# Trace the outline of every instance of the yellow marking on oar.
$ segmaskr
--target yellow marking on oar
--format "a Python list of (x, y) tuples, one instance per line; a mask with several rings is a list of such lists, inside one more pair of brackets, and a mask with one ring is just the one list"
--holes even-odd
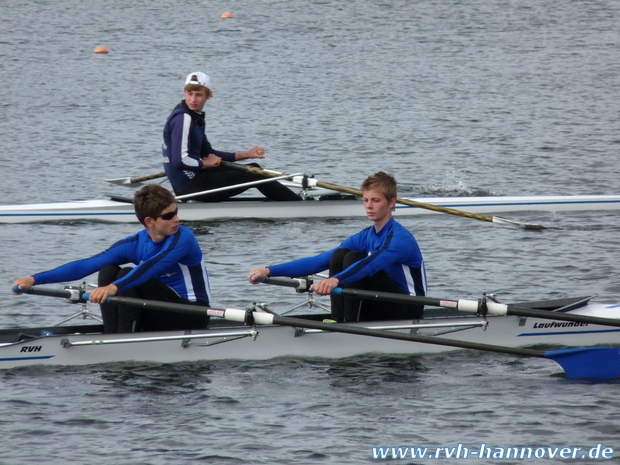
[[(410, 206), (434, 211), (493, 223), (513, 225), (528, 230), (536, 230), (549, 229), (548, 227), (538, 224), (522, 223), (501, 218), (484, 215), (476, 214), (460, 210), (453, 209), (401, 198), (396, 198), (397, 203)], [(272, 171), (266, 171), (259, 168), (230, 162), (220, 161), (219, 165), (266, 177), (272, 177), (281, 176), (285, 174)], [(362, 191), (349, 187), (316, 180), (313, 180), (313, 185), (335, 191), (359, 196), (363, 195)]]
[(165, 172), (158, 173), (141, 177), (132, 178), (130, 177), (114, 179), (106, 179), (106, 182), (113, 184), (121, 185), (129, 187), (135, 187), (135, 185), (145, 181), (149, 181), (155, 179), (165, 177), (167, 176)]

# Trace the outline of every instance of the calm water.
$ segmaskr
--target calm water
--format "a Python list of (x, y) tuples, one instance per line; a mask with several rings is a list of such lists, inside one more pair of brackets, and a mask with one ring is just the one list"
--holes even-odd
[[(367, 175), (381, 169), (396, 175), (403, 195), (452, 195), (599, 194), (620, 192), (620, 4), (612, 1), (346, 1), (164, 2), (160, 0), (64, 2), (4, 0), (1, 8), (4, 26), (0, 38), (0, 135), (4, 148), (0, 159), (2, 204), (97, 198), (131, 192), (102, 179), (159, 173), (162, 122), (181, 97), (183, 79), (188, 72), (202, 69), (214, 79), (215, 97), (207, 103), (208, 133), (216, 149), (241, 151), (258, 144), (267, 147), (266, 167), (283, 171), (304, 171), (326, 181), (357, 187)], [(551, 362), (472, 352), (401, 357), (368, 356), (336, 361), (284, 359), (255, 363), (236, 361), (168, 366), (112, 365), (82, 368), (32, 368), (0, 372), (0, 463), (169, 464), (185, 463), (244, 464), (381, 463), (372, 459), (371, 446), (530, 446), (613, 446), (620, 457), (618, 383), (569, 381), (558, 375)], [(507, 218), (556, 225), (563, 229), (532, 232), (442, 215), (402, 220), (419, 240), (427, 262), (431, 296), (475, 299), (483, 292), (496, 292), (507, 302), (585, 294), (607, 302), (620, 297), (617, 212), (510, 214)], [(244, 307), (254, 301), (269, 302), (278, 311), (301, 301), (288, 290), (249, 285), (243, 280), (247, 269), (323, 251), (366, 225), (362, 214), (358, 220), (234, 221), (192, 225), (207, 256), (216, 306)], [(11, 280), (96, 252), (136, 230), (136, 225), (76, 224), (56, 225), (0, 225), (0, 281), (5, 286), (0, 301), (0, 326), (55, 324), (76, 308), (52, 299), (11, 295)], [(399, 460), (403, 463), (452, 463), (448, 460)], [(108, 55), (92, 54), (99, 44), (111, 49)], [(231, 21), (219, 19), (226, 10), (236, 15)], [(536, 463), (576, 463), (555, 458)], [(483, 463), (522, 463), (490, 459)]]

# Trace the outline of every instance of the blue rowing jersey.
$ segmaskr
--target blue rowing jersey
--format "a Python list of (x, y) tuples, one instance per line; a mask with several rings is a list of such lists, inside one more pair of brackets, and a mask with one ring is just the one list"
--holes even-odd
[(176, 193), (182, 192), (188, 186), (190, 182), (203, 168), (202, 159), (212, 153), (227, 161), (235, 161), (235, 153), (216, 150), (212, 147), (205, 133), (205, 114), (191, 111), (184, 100), (175, 107), (164, 126), (162, 152), (164, 169), (173, 188)]
[(103, 252), (89, 258), (72, 262), (49, 271), (33, 275), (36, 284), (58, 283), (77, 280), (96, 272), (104, 266), (111, 264), (122, 265), (133, 263), (136, 267), (123, 278), (113, 282), (121, 291), (140, 285), (151, 279), (157, 279), (171, 288), (180, 296), (193, 302), (211, 302), (211, 296), (208, 275), (201, 250), (194, 234), (189, 228), (180, 225), (177, 233), (159, 242), (155, 242), (150, 238), (146, 229), (119, 241)]
[[(425, 296), (427, 291), (426, 274), (422, 255), (416, 240), (408, 230), (392, 218), (377, 234), (372, 226), (346, 239), (338, 248), (344, 248), (365, 253), (367, 257), (355, 263), (340, 273), (333, 276), (343, 284), (354, 282), (373, 275), (382, 270), (388, 273), (400, 288), (403, 294)], [(311, 275), (328, 269), (331, 257), (336, 248), (314, 257), (310, 257), (275, 266), (269, 266), (270, 276), (282, 276), (295, 277)]]

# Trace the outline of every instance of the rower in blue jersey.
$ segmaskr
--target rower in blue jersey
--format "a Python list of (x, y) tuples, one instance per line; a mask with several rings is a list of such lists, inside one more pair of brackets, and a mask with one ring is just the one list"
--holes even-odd
[[(190, 229), (179, 224), (178, 210), (175, 199), (171, 192), (158, 185), (147, 185), (134, 194), (134, 205), (136, 216), (145, 227), (140, 232), (118, 241), (106, 250), (89, 258), (72, 262), (51, 270), (15, 280), (13, 284), (24, 290), (35, 285), (79, 280), (98, 271), (98, 286), (90, 294), (90, 302), (100, 303), (105, 333), (197, 329), (204, 329), (208, 326), (209, 316), (185, 314), (105, 303), (107, 298), (116, 295), (120, 296), (208, 306), (210, 299), (209, 278), (200, 247), (194, 234)], [(120, 267), (130, 263), (136, 266)]]
[[(426, 274), (422, 255), (414, 236), (391, 216), (397, 199), (397, 182), (392, 176), (383, 172), (378, 172), (364, 181), (361, 186), (366, 213), (373, 225), (350, 237), (336, 248), (313, 257), (304, 258), (283, 264), (250, 270), (247, 277), (249, 283), (258, 284), (258, 279), (270, 276), (302, 277), (329, 269), (329, 278), (315, 283), (312, 290), (320, 295), (329, 295), (337, 286), (359, 289), (425, 296), (427, 289)], [(331, 295), (331, 316), (337, 322), (367, 321), (391, 319), (420, 319), (423, 315), (423, 305), (389, 304), (339, 295)]]

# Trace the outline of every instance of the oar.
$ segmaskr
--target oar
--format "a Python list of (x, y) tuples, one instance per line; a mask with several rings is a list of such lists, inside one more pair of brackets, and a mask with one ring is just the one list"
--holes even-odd
[[(154, 174), (140, 177), (131, 178), (133, 177), (127, 177), (111, 179), (104, 180), (112, 184), (121, 185), (128, 187), (135, 187), (140, 186), (142, 182), (148, 181), (159, 178), (165, 177), (167, 176), (165, 172), (162, 172)], [(297, 174), (293, 175), (274, 172), (265, 169), (265, 172), (270, 172), (274, 173), (274, 176), (280, 176), (287, 179), (291, 176), (302, 176)], [(243, 185), (234, 185), (229, 188), (245, 187)], [(193, 194), (196, 195), (200, 195), (205, 192)]]
[[(505, 219), (499, 217), (476, 214), (454, 209), (401, 198), (397, 198), (395, 202), (414, 207), (426, 209), (442, 213), (450, 214), (473, 219), (495, 223), (516, 226), (528, 230), (557, 229), (537, 224), (525, 223), (518, 222)], [(302, 176), (298, 176), (290, 175), (293, 181), (309, 187), (319, 187), (339, 192), (361, 196), (363, 195), (362, 191), (350, 187), (333, 184)], [(219, 165), (267, 177), (272, 177), (287, 174), (271, 171), (267, 171), (256, 167), (230, 162), (220, 161)]]
[(288, 178), (287, 174), (273, 178), (271, 178), (248, 182), (246, 183), (238, 184), (207, 190), (179, 196), (176, 196), (176, 200), (185, 200), (200, 196), (207, 195), (224, 191), (236, 189), (240, 188), (251, 187), (262, 184), (270, 182), (274, 182), (281, 179), (286, 179)]
[[(235, 309), (214, 309), (192, 305), (172, 303), (123, 297), (109, 297), (107, 302), (134, 306), (145, 308), (199, 314), (204, 314), (250, 325), (281, 325), (326, 331), (422, 343), (516, 355), (551, 359), (560, 365), (570, 379), (594, 378), (603, 379), (611, 379), (620, 376), (620, 348), (579, 348), (545, 351), (507, 347), (404, 333), (337, 323), (325, 323), (297, 318), (283, 317), (269, 313)], [(20, 290), (15, 286), (12, 291), (31, 294), (58, 296), (63, 293), (55, 290), (50, 291), (36, 287)], [(70, 298), (76, 296), (71, 290), (64, 290), (65, 296)], [(84, 293), (82, 298), (87, 300), (90, 294)]]
[(166, 177), (166, 172), (160, 172), (160, 173), (139, 177), (133, 178), (129, 177), (113, 179), (107, 179), (104, 181), (114, 184), (121, 185), (129, 187), (135, 187), (141, 184), (142, 182), (164, 177)]
[[(523, 307), (517, 304), (503, 304), (485, 298), (480, 300), (453, 300), (393, 293), (343, 288), (337, 287), (331, 293), (335, 295), (345, 295), (362, 299), (383, 301), (408, 304), (420, 304), (453, 309), (470, 313), (498, 315), (509, 315), (531, 317), (535, 318), (593, 324), (620, 327), (620, 319), (606, 318), (547, 311)], [(272, 277), (268, 277), (257, 280), (263, 283), (295, 288), (303, 291), (307, 287), (306, 280)]]

